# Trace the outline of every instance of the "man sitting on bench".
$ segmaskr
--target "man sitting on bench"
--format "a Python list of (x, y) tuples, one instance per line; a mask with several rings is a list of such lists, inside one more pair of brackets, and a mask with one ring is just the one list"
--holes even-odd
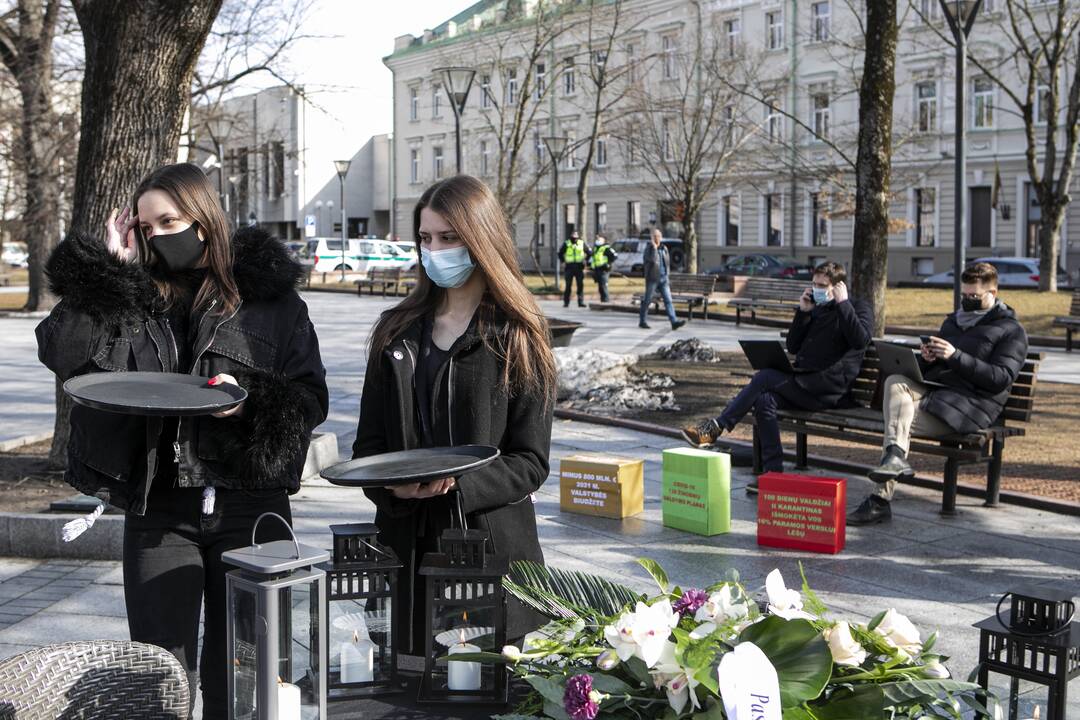
[(883, 393), (884, 451), (879, 466), (868, 474), (878, 487), (848, 518), (847, 524), (857, 526), (881, 522), (891, 518), (891, 501), (897, 481), (915, 475), (907, 459), (912, 434), (930, 438), (977, 432), (991, 426), (1001, 413), (1013, 384), (1025, 364), (1028, 347), (1027, 335), (1012, 309), (998, 298), (998, 278), (996, 269), (990, 263), (975, 263), (961, 274), (961, 309), (947, 316), (937, 335), (921, 346), (919, 362), (925, 381), (942, 387), (921, 384), (902, 375), (891, 375), (885, 381)]
[[(761, 450), (764, 472), (783, 471), (783, 453), (776, 411), (778, 407), (812, 410), (836, 407), (847, 397), (857, 376), (873, 331), (873, 313), (869, 303), (848, 296), (844, 266), (834, 262), (825, 262), (814, 268), (813, 285), (803, 292), (786, 339), (787, 350), (796, 355), (794, 366), (799, 372), (795, 375), (773, 368), (760, 369), (750, 382), (725, 408), (719, 417), (709, 419), (683, 429), (683, 436), (695, 447), (708, 447), (725, 431), (730, 432), (750, 410), (754, 410)], [(756, 479), (746, 489), (752, 493), (757, 491)]]

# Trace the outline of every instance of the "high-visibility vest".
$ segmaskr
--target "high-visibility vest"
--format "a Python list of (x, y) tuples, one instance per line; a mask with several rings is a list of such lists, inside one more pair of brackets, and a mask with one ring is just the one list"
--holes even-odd
[(564, 257), (564, 261), (568, 264), (573, 263), (584, 263), (586, 258), (585, 245), (583, 240), (580, 239), (576, 242), (567, 241)]
[(595, 245), (591, 258), (591, 267), (594, 269), (605, 269), (609, 264), (609, 260), (607, 250), (609, 246), (605, 243)]

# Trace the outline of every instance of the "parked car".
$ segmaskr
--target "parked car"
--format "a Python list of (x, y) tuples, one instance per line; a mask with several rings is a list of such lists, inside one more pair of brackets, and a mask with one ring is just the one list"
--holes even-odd
[(708, 270), (709, 274), (724, 276), (761, 276), (787, 279), (808, 280), (812, 279), (813, 267), (809, 264), (786, 257), (767, 254), (747, 254), (732, 257), (721, 266)]
[[(618, 254), (611, 267), (612, 271), (628, 275), (643, 275), (643, 267), (642, 258), (645, 247), (651, 240), (647, 238), (626, 238), (615, 241), (612, 245), (613, 250)], [(668, 249), (671, 262), (671, 270), (678, 272), (683, 270), (685, 266), (685, 253), (682, 240), (677, 238), (662, 238), (661, 243)]]
[[(985, 262), (994, 266), (998, 273), (1000, 286), (1017, 288), (1038, 287), (1040, 274), (1038, 258), (1020, 257), (985, 257), (969, 260), (968, 265), (980, 262)], [(953, 269), (926, 277), (923, 282), (928, 284), (953, 285)], [(1069, 275), (1059, 268), (1058, 273), (1058, 287), (1070, 287)]]
[(406, 267), (411, 261), (415, 262), (415, 254), (411, 255), (402, 252), (392, 243), (383, 240), (361, 239), (349, 239), (342, 258), (342, 240), (338, 238), (318, 238), (308, 242), (315, 244), (315, 272), (340, 271), (344, 262), (346, 271), (355, 272), (366, 272), (374, 268)]
[(0, 260), (3, 264), (15, 267), (24, 268), (28, 266), (28, 253), (26, 247), (20, 243), (8, 243), (3, 245), (2, 252), (2, 257)]

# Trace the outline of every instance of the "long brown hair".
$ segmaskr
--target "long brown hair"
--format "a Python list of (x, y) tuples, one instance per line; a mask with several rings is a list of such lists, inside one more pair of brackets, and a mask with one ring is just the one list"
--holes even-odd
[[(471, 175), (457, 175), (434, 184), (423, 193), (413, 212), (414, 239), (420, 248), (420, 213), (425, 207), (438, 212), (465, 244), (473, 261), (486, 280), (487, 290), (479, 308), (478, 323), (485, 344), (504, 360), (502, 383), (503, 389), (534, 393), (547, 399), (554, 396), (557, 375), (546, 319), (525, 284), (508, 222), (494, 195), (486, 184)], [(426, 315), (433, 314), (446, 291), (431, 281), (418, 262), (418, 282), (411, 294), (396, 306), (383, 312), (371, 336), (372, 368), (378, 367), (377, 356), (409, 326)]]
[[(219, 203), (216, 192), (204, 172), (195, 164), (179, 163), (160, 167), (142, 180), (134, 193), (132, 203), (133, 212), (137, 212), (139, 198), (150, 190), (160, 190), (168, 194), (184, 218), (196, 222), (202, 231), (205, 244), (206, 276), (194, 299), (192, 307), (198, 309), (206, 307), (215, 299), (220, 303), (223, 315), (231, 314), (240, 303), (240, 295), (233, 273), (233, 258), (228, 221)], [(173, 304), (178, 298), (180, 289), (167, 278), (154, 274), (154, 280), (166, 304)], [(139, 233), (139, 256), (144, 263), (151, 267), (157, 265), (157, 259), (151, 251), (147, 240)]]

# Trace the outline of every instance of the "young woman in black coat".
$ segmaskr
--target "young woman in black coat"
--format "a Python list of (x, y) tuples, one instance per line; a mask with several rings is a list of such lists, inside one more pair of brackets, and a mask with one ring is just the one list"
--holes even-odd
[[(421, 653), (424, 641), (423, 578), (416, 574), (425, 553), (436, 550), (440, 533), (456, 523), (459, 502), (469, 528), (489, 530), (492, 550), (515, 560), (542, 561), (531, 494), (548, 478), (551, 424), (557, 376), (545, 319), (523, 282), (510, 229), (490, 189), (481, 180), (461, 175), (436, 183), (423, 194), (413, 213), (421, 262), (417, 287), (403, 302), (383, 313), (372, 334), (353, 457), (421, 447), (479, 444), (498, 446), (502, 455), (488, 467), (458, 478), (365, 491), (376, 505), (380, 540), (391, 546), (406, 565), (398, 588), (404, 613), (399, 613), (398, 631), (404, 650)], [(517, 637), (539, 625), (539, 619), (514, 599), (509, 602), (508, 637)]]
[[(328, 395), (316, 334), (295, 288), (301, 270), (278, 240), (257, 229), (244, 229), (231, 236), (212, 184), (196, 165), (164, 166), (147, 177), (133, 194), (135, 213), (114, 211), (105, 228), (105, 241), (76, 232), (57, 247), (46, 266), (51, 285), (61, 301), (37, 329), (40, 358), (62, 381), (84, 373), (138, 371), (189, 373), (244, 387), (249, 395), (243, 404), (213, 416), (159, 418), (109, 413), (77, 405), (72, 408), (66, 480), (80, 491), (124, 510), (124, 586), (131, 639), (170, 649), (188, 672), (193, 696), (200, 676), (205, 719), (228, 717), (225, 579), (222, 552), (250, 544), (253, 521), (269, 510), (291, 520), (288, 495), (298, 490), (311, 431), (327, 417)], [(200, 612), (205, 602), (204, 636), (199, 675), (195, 675)], [(259, 540), (281, 538), (284, 529), (267, 522)]]

